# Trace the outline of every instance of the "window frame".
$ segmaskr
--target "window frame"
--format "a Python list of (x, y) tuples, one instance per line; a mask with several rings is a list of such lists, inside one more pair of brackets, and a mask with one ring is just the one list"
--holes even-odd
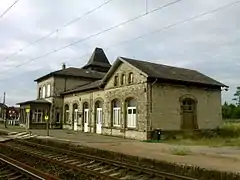
[(51, 95), (51, 84), (48, 84), (46, 90), (47, 90), (46, 95), (46, 97), (50, 97)]
[(42, 98), (46, 98), (46, 86), (44, 85), (42, 89)]
[(113, 107), (112, 111), (112, 115), (113, 119), (112, 117), (113, 125), (115, 127), (120, 127), (121, 125), (121, 108), (119, 107)]
[[(137, 126), (137, 116), (136, 107), (127, 107), (127, 128), (136, 128)], [(129, 115), (131, 115), (131, 117), (132, 117), (129, 121), (128, 117), (129, 119)], [(129, 113), (129, 110), (131, 110), (131, 113)], [(132, 119), (134, 116), (136, 118)], [(135, 109), (135, 114), (134, 112)]]
[(115, 87), (119, 86), (119, 77), (120, 76), (116, 75), (114, 77), (114, 85)]
[(133, 84), (133, 73), (131, 71), (128, 76), (128, 84)]
[(126, 84), (126, 76), (127, 75), (123, 74), (122, 73), (121, 78), (120, 84), (122, 85)]

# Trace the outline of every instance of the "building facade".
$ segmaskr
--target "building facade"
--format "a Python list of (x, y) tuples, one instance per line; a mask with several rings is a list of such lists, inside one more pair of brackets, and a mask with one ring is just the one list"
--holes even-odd
[[(214, 129), (222, 125), (221, 108), (221, 88), (226, 86), (219, 82), (194, 70), (173, 67), (121, 57), (119, 57), (111, 67), (102, 49), (96, 48), (89, 61), (81, 70), (92, 76), (87, 78), (83, 74), (74, 80), (67, 76), (61, 76), (61, 80), (55, 75), (38, 79), (39, 97), (43, 97), (43, 93), (51, 96), (52, 91), (53, 97), (38, 99), (49, 103), (51, 128), (55, 128), (54, 124), (59, 123), (59, 127), (78, 131), (110, 135), (143, 140), (150, 139), (150, 135), (155, 129), (168, 130), (181, 130)], [(54, 89), (49, 93), (48, 83)], [(97, 74), (97, 78), (92, 74)], [(45, 90), (43, 84), (46, 85)]]

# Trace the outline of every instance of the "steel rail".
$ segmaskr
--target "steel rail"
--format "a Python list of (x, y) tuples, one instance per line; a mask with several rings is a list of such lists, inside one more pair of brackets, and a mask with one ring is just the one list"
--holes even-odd
[(28, 156), (30, 156), (41, 160), (42, 161), (49, 162), (47, 163), (52, 163), (56, 165), (77, 171), (83, 173), (87, 175), (92, 175), (96, 177), (100, 180), (118, 180), (118, 178), (112, 177), (105, 174), (100, 173), (86, 168), (84, 167), (80, 167), (65, 163), (61, 162), (62, 161), (55, 160), (51, 158), (47, 158), (49, 157), (39, 155), (30, 151), (24, 150), (20, 148), (15, 147), (2, 143), (0, 143), (0, 147), (2, 146), (17, 152), (20, 152)]
[(109, 159), (96, 156), (89, 155), (87, 154), (81, 153), (74, 151), (67, 150), (50, 146), (40, 144), (26, 141), (22, 140), (16, 140), (16, 142), (22, 143), (26, 145), (26, 144), (33, 147), (39, 147), (46, 150), (53, 150), (51, 151), (56, 152), (63, 153), (69, 155), (73, 157), (80, 157), (86, 159), (99, 161), (105, 163), (112, 165), (121, 167), (126, 169), (135, 170), (133, 171), (143, 172), (150, 175), (157, 176), (161, 178), (169, 179), (174, 180), (197, 180), (197, 179), (189, 177), (178, 175), (170, 173), (164, 172), (154, 169), (147, 168), (142, 166), (129, 164), (122, 162), (117, 161)]
[(25, 175), (26, 176), (32, 178), (30, 179), (39, 180), (59, 180), (59, 179), (49, 174), (44, 173), (40, 171), (29, 166), (28, 165), (11, 158), (6, 156), (2, 154), (0, 154), (0, 161), (8, 165), (13, 169), (18, 172)]

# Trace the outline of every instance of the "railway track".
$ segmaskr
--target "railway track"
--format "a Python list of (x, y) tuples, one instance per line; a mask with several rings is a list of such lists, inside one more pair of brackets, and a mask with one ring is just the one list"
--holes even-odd
[(92, 175), (98, 179), (111, 179), (115, 180), (118, 179), (146, 180), (150, 179), (155, 180), (163, 179), (164, 180), (195, 180), (195, 179), (168, 173), (160, 172), (156, 170), (145, 168), (140, 166), (127, 164), (122, 162), (116, 161), (80, 153), (67, 150), (60, 149), (55, 147), (48, 146), (21, 140), (11, 141), (4, 144), (0, 144), (2, 146), (4, 146), (13, 150), (21, 152), (25, 154), (31, 155), (33, 157), (37, 157), (41, 159), (50, 163), (54, 163), (76, 171), (80, 171), (88, 175)]
[(39, 171), (27, 165), (10, 158), (1, 154), (0, 155), (0, 179), (14, 180), (43, 180), (47, 179), (52, 180), (57, 180), (58, 178), (53, 177), (50, 175)]

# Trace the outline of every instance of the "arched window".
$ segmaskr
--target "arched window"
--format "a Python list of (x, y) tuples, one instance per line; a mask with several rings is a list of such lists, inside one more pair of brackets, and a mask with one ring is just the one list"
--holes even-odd
[(65, 113), (64, 116), (64, 124), (67, 124), (69, 121), (69, 105), (66, 104), (64, 108)]
[(49, 83), (47, 86), (47, 97), (50, 97), (51, 93), (51, 85)]
[(38, 96), (38, 98), (41, 98), (41, 95), (42, 89), (43, 88), (39, 87)]
[(46, 86), (44, 84), (42, 92), (42, 98), (45, 98), (46, 96)]
[(133, 83), (133, 73), (131, 73), (133, 72), (129, 73), (128, 79), (128, 83), (131, 84)]
[(114, 76), (114, 86), (118, 86), (119, 84), (119, 77), (118, 76)]
[(114, 99), (112, 102), (112, 118), (113, 126), (120, 126), (120, 119), (121, 121), (120, 114), (120, 108), (121, 110), (120, 105), (120, 101), (118, 99)]
[(124, 85), (126, 83), (126, 79), (125, 74), (122, 74), (121, 77), (121, 85)]
[(132, 98), (129, 99), (128, 98), (126, 102), (127, 106), (127, 127), (134, 128), (136, 128), (136, 100)]

